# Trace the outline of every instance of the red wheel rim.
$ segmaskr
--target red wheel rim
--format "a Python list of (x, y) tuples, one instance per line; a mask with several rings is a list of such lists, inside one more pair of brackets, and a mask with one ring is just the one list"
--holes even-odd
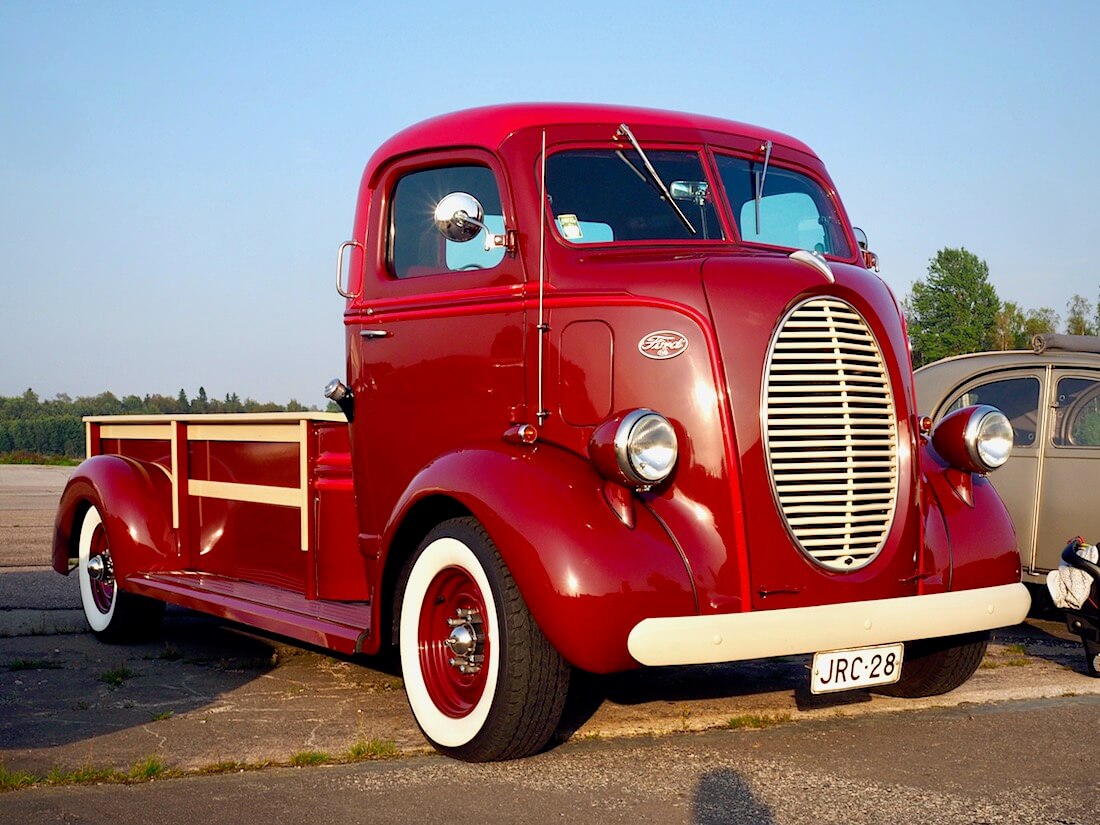
[[(481, 590), (466, 570), (450, 566), (436, 574), (426, 590), (420, 612), (418, 634), (418, 643), (420, 667), (428, 693), (438, 710), (449, 718), (461, 718), (472, 711), (484, 693), (492, 641), (489, 637), (488, 615)], [(456, 656), (445, 643), (454, 630), (447, 620), (457, 618), (465, 610), (473, 610), (485, 621), (477, 627), (477, 640), (476, 653), (484, 658), (476, 673), (463, 672), (452, 661)]]
[[(108, 582), (90, 576), (89, 580), (91, 595), (96, 607), (101, 613), (106, 614), (110, 611), (115, 595), (115, 586), (113, 580)], [(111, 568), (110, 555), (104, 526), (101, 524), (96, 526), (89, 549), (89, 559), (102, 555), (106, 570)]]

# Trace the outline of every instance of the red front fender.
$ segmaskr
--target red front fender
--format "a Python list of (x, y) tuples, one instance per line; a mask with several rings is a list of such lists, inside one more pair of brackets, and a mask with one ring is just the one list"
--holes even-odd
[(120, 582), (133, 572), (170, 568), (178, 565), (178, 544), (171, 517), (171, 483), (165, 471), (158, 466), (115, 455), (101, 455), (90, 458), (77, 467), (62, 494), (55, 523), (52, 559), (54, 569), (66, 575), (71, 569), (70, 561), (76, 558), (78, 533), (84, 513), (93, 505), (101, 511), (112, 554), (116, 576)]
[(1017, 540), (1010, 516), (996, 491), (987, 478), (951, 467), (926, 445), (921, 445), (922, 483), (925, 487), (922, 503), (925, 521), (925, 570), (935, 570), (936, 575), (927, 580), (929, 591), (946, 590), (957, 591), (1020, 582), (1021, 566)]
[(643, 618), (697, 613), (691, 575), (677, 548), (655, 517), (636, 500), (632, 502), (635, 523), (631, 529), (614, 513), (603, 495), (604, 482), (585, 460), (545, 444), (531, 448), (503, 446), (496, 448), (465, 450), (444, 456), (424, 468), (413, 480), (398, 503), (382, 539), (388, 564), (400, 564), (407, 549), (393, 545), (403, 523), (423, 500), (445, 494), (475, 516), (491, 535), (541, 630), (569, 662), (588, 671), (606, 673), (638, 666), (628, 652), (626, 642), (630, 629)]

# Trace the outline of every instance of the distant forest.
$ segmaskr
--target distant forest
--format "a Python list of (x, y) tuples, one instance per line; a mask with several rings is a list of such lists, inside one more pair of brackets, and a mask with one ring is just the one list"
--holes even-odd
[(0, 461), (31, 462), (53, 458), (81, 458), (85, 454), (83, 417), (90, 415), (285, 412), (304, 412), (318, 409), (303, 405), (293, 399), (284, 405), (269, 402), (262, 403), (248, 397), (242, 401), (236, 393), (227, 394), (224, 400), (208, 397), (204, 387), (200, 387), (197, 394), (191, 399), (182, 388), (175, 397), (149, 393), (143, 397), (131, 394), (120, 399), (110, 391), (94, 396), (73, 398), (63, 392), (52, 399), (40, 399), (33, 389), (28, 389), (20, 396), (0, 397)]

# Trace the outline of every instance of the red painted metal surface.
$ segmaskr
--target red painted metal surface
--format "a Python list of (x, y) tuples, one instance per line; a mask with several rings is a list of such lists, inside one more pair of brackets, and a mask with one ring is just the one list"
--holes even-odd
[(173, 569), (179, 567), (180, 559), (176, 535), (172, 527), (170, 481), (161, 467), (118, 456), (100, 455), (83, 462), (73, 473), (61, 497), (55, 527), (53, 549), (53, 567), (59, 572), (68, 573), (70, 560), (75, 558), (80, 521), (89, 505), (100, 509), (113, 558), (115, 574), (119, 579), (138, 571)]
[[(355, 394), (353, 424), (311, 423), (305, 458), (309, 489), (306, 509), (192, 496), (181, 486), (174, 493), (165, 477), (172, 466), (185, 468), (183, 478), (293, 488), (300, 482), (298, 445), (187, 441), (185, 424), (176, 423), (176, 444), (95, 438), (95, 450), (132, 456), (96, 459), (79, 469), (62, 502), (53, 564), (62, 571), (71, 557), (73, 520), (85, 500), (104, 505), (112, 545), (125, 560), (122, 586), (338, 649), (374, 652), (390, 641), (396, 583), (403, 565), (432, 527), (444, 519), (472, 513), (491, 535), (539, 626), (567, 660), (590, 671), (609, 672), (635, 666), (624, 641), (632, 626), (649, 617), (779, 609), (979, 587), (1018, 580), (1019, 564), (1007, 515), (984, 479), (959, 478), (918, 439), (905, 326), (896, 300), (882, 281), (867, 270), (825, 167), (803, 143), (778, 133), (718, 119), (631, 108), (534, 104), (489, 108), (437, 118), (399, 133), (377, 151), (364, 171), (354, 225), (345, 314), (347, 381)], [(900, 476), (896, 511), (880, 554), (860, 570), (841, 573), (813, 564), (796, 546), (772, 493), (761, 422), (762, 388), (770, 344), (780, 319), (798, 303), (823, 294), (843, 299), (862, 315), (882, 352), (896, 409)], [(573, 245), (560, 238), (543, 206), (538, 177), (544, 139), (548, 155), (570, 148), (621, 148), (612, 135), (625, 121), (643, 144), (695, 152), (710, 180), (717, 181), (716, 154), (756, 157), (765, 141), (773, 141), (771, 164), (814, 179), (833, 201), (851, 252), (829, 258), (832, 280), (774, 248), (740, 242), (730, 209), (717, 199), (725, 239)], [(494, 267), (396, 279), (387, 264), (392, 195), (401, 176), (439, 165), (483, 165), (497, 179), (504, 222), (517, 242)], [(640, 406), (656, 410), (671, 420), (680, 443), (679, 461), (670, 478), (648, 490), (629, 491), (615, 474), (605, 420)], [(640, 353), (638, 343), (659, 330), (672, 333), (684, 348), (675, 358), (653, 360)], [(456, 713), (477, 693), (438, 677), (436, 684)], [(535, 445), (508, 440), (518, 424), (538, 429)], [(138, 538), (115, 537), (139, 521)]]
[[(925, 445), (921, 451), (921, 469), (929, 506), (928, 517), (935, 526), (935, 533), (926, 537), (925, 552), (935, 560), (925, 567), (941, 579), (945, 590), (962, 590), (1020, 581), (1022, 570), (1015, 533), (1007, 510), (987, 478), (958, 471)], [(935, 588), (938, 578), (927, 579), (932, 588), (922, 588), (922, 593)]]
[(389, 549), (391, 566), (400, 563), (402, 546), (401, 528), (422, 503), (445, 494), (483, 524), (505, 560), (530, 610), (545, 635), (569, 661), (592, 672), (610, 672), (635, 666), (623, 641), (635, 623), (648, 616), (685, 615), (695, 613), (695, 597), (686, 564), (664, 528), (646, 506), (637, 506), (634, 529), (627, 528), (603, 494), (604, 481), (586, 459), (551, 444), (515, 448), (499, 441), (490, 448), (455, 451), (432, 462), (409, 483), (382, 535), (381, 544)]
[(309, 601), (303, 595), (283, 588), (267, 586), (225, 577), (189, 572), (133, 575), (125, 580), (126, 589), (153, 598), (180, 605), (347, 654), (359, 653), (364, 638), (370, 631), (370, 607), (364, 604)]

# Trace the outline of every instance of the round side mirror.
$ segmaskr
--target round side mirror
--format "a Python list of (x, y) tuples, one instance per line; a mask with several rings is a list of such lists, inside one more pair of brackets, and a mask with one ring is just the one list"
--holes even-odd
[(853, 231), (860, 249), (861, 250), (866, 251), (869, 247), (868, 238), (864, 230), (859, 227), (853, 227)]
[(484, 209), (476, 197), (464, 192), (453, 192), (440, 199), (434, 211), (434, 220), (437, 228), (447, 239), (457, 242), (467, 242), (476, 237), (484, 227)]

